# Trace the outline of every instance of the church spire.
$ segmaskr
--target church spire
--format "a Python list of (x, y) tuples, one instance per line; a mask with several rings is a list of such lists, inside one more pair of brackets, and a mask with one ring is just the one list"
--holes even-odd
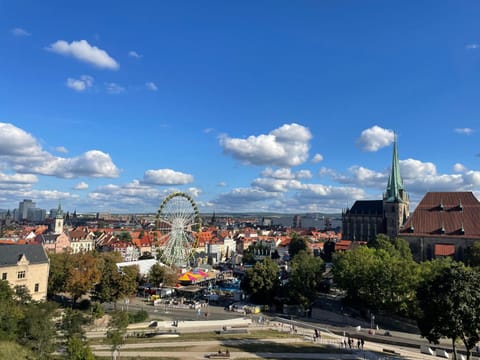
[(398, 156), (397, 143), (397, 138), (395, 133), (393, 152), (391, 171), (388, 182), (387, 186), (386, 197), (386, 202), (403, 202), (404, 192), (405, 191), (402, 178), (400, 174), (400, 169)]
[(63, 233), (64, 227), (63, 211), (62, 211), (61, 207), (61, 203), (59, 202), (55, 219), (55, 228), (54, 230), (55, 234), (59, 234)]
[(63, 212), (61, 207), (61, 203), (59, 200), (59, 203), (56, 214), (56, 218), (59, 219), (57, 218), (62, 218), (63, 220)]

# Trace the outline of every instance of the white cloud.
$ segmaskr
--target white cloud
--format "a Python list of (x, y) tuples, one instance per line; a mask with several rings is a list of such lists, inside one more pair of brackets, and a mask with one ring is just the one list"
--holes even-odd
[(287, 180), (296, 179), (300, 179), (311, 178), (312, 176), (310, 171), (308, 170), (301, 170), (295, 173), (293, 172), (288, 168), (282, 168), (274, 170), (273, 169), (268, 167), (269, 168), (264, 169), (261, 174), (264, 177), (270, 177), (270, 178)]
[(67, 87), (68, 87), (78, 92), (82, 92), (88, 88), (92, 87), (94, 81), (93, 77), (86, 75), (81, 75), (79, 79), (69, 78), (68, 78), (66, 83)]
[(359, 139), (357, 139), (357, 146), (363, 151), (374, 152), (393, 143), (395, 134), (392, 130), (382, 128), (376, 125), (372, 127), (364, 130), (361, 134)]
[(248, 164), (257, 165), (272, 165), (282, 167), (296, 166), (305, 162), (308, 158), (309, 142), (312, 137), (309, 128), (293, 123), (291, 124), (286, 124), (272, 131), (268, 134), (264, 134), (257, 136), (250, 136), (246, 139), (236, 138), (231, 138), (225, 135), (220, 137), (220, 144), (223, 148), (224, 153), (231, 155), (236, 159)]
[(125, 88), (115, 83), (111, 82), (112, 83), (105, 83), (106, 91), (110, 94), (119, 94), (125, 92)]
[(453, 165), (453, 172), (458, 173), (463, 173), (467, 171), (467, 169), (464, 165), (460, 163), (457, 163)]
[(162, 185), (183, 185), (194, 182), (194, 178), (192, 175), (180, 172), (175, 171), (171, 169), (160, 169), (156, 170), (147, 170), (144, 175), (143, 183), (147, 184)]
[(294, 179), (294, 176), (292, 172), (289, 168), (282, 168), (275, 170), (271, 168), (268, 167), (261, 172), (262, 177), (269, 177), (277, 179)]
[(400, 169), (402, 177), (414, 179), (419, 177), (430, 176), (437, 176), (437, 170), (435, 164), (428, 162), (424, 162), (414, 159), (410, 158), (405, 160), (400, 160)]
[(132, 211), (132, 209), (140, 207), (146, 211), (154, 211), (159, 207), (164, 198), (174, 191), (178, 191), (178, 189), (167, 189), (160, 191), (154, 187), (143, 184), (137, 180), (133, 181), (122, 186), (111, 184), (99, 187), (88, 194), (89, 206), (93, 206), (100, 211), (116, 211), (121, 212)]
[(135, 51), (129, 51), (128, 54), (130, 57), (138, 59), (142, 57), (143, 56), (139, 54)]
[(388, 178), (388, 174), (374, 171), (361, 166), (353, 166), (348, 169), (351, 175), (350, 177), (340, 176), (333, 178), (340, 183), (345, 184), (349, 184), (357, 186), (363, 188), (367, 187), (376, 188), (382, 188), (386, 186)]
[(315, 154), (312, 159), (311, 161), (314, 163), (318, 163), (324, 160), (323, 155), (319, 154)]
[(66, 154), (68, 153), (68, 149), (66, 147), (62, 146), (57, 146), (56, 148), (55, 146), (55, 151), (59, 152), (60, 153)]
[(73, 187), (73, 189), (78, 190), (84, 190), (89, 188), (88, 184), (84, 182), (81, 182), (77, 184)]
[(455, 128), (454, 131), (455, 133), (467, 135), (471, 135), (474, 131), (473, 129), (469, 128)]
[(29, 164), (29, 166), (17, 165), (13, 168), (20, 172), (30, 172), (45, 175), (55, 176), (61, 178), (74, 178), (82, 176), (97, 178), (114, 178), (119, 176), (120, 171), (112, 161), (110, 155), (98, 150), (90, 150), (79, 156), (71, 158), (63, 158), (50, 156), (38, 165), (34, 164)]
[(338, 176), (336, 171), (335, 170), (330, 168), (323, 167), (319, 170), (318, 174), (320, 177), (327, 176), (336, 177)]
[(252, 186), (263, 189), (268, 192), (285, 192), (291, 189), (302, 189), (302, 184), (297, 180), (290, 179), (292, 180), (270, 178), (259, 178), (252, 181)]
[(36, 174), (52, 176), (63, 178), (73, 178), (81, 176), (100, 178), (98, 177), (117, 177), (120, 172), (111, 159), (109, 155), (97, 150), (91, 150), (77, 157), (69, 158), (56, 157), (43, 149), (32, 135), (17, 127), (8, 123), (0, 123), (0, 167), (11, 168), (13, 171), (25, 174)]
[(359, 188), (351, 187), (339, 187), (327, 185), (317, 184), (304, 184), (304, 191), (297, 194), (297, 198), (306, 198), (311, 200), (309, 201), (313, 201), (313, 198), (322, 199), (340, 200), (361, 199), (365, 198), (366, 195), (363, 189)]
[(11, 33), (15, 36), (20, 37), (24, 37), (32, 35), (26, 30), (22, 28), (16, 27), (11, 30)]
[(0, 173), (0, 183), (19, 184), (34, 184), (38, 182), (38, 180), (37, 176), (30, 174), (6, 174)]
[(147, 89), (153, 91), (157, 91), (158, 89), (158, 88), (154, 82), (146, 82), (145, 85)]
[(470, 50), (472, 49), (476, 49), (480, 47), (480, 45), (475, 43), (471, 43), (473, 44), (467, 44), (465, 47), (465, 48)]
[(46, 48), (47, 50), (61, 55), (73, 57), (80, 61), (88, 63), (102, 69), (117, 70), (119, 69), (119, 65), (106, 51), (91, 45), (85, 40), (68, 42), (63, 40), (58, 40)]
[(312, 178), (312, 173), (308, 170), (299, 170), (295, 175), (296, 178), (299, 179), (308, 179)]
[(42, 149), (33, 136), (21, 129), (14, 126), (14, 125), (7, 123), (0, 123), (0, 160), (8, 160), (8, 156), (15, 158), (25, 156), (29, 156), (33, 158), (36, 158), (43, 155), (44, 153)]
[(233, 211), (237, 212), (242, 211), (260, 211), (269, 209), (268, 202), (272, 200), (280, 198), (280, 193), (269, 192), (256, 188), (255, 189), (249, 188), (236, 188), (229, 192), (220, 194), (212, 203), (213, 207), (223, 209), (226, 211)]
[(220, 182), (216, 184), (218, 185), (216, 186), (221, 187), (226, 187), (227, 185), (227, 183), (223, 181)]
[(480, 186), (480, 171), (468, 171), (463, 175), (464, 182), (468, 189), (471, 189), (473, 185), (474, 186), (476, 187)]
[(193, 187), (191, 187), (187, 189), (186, 192), (187, 193), (194, 198), (197, 198), (201, 193), (202, 192), (201, 189)]

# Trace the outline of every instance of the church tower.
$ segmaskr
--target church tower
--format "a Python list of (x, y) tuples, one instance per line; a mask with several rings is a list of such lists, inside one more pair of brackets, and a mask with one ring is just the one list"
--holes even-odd
[(392, 164), (386, 191), (383, 198), (383, 207), (386, 224), (386, 235), (392, 238), (397, 237), (404, 224), (405, 224), (410, 214), (409, 209), (409, 198), (403, 183), (400, 171), (397, 146), (397, 139), (395, 135)]
[(61, 205), (60, 202), (56, 213), (55, 222), (55, 227), (54, 232), (55, 234), (59, 234), (63, 233), (64, 224), (63, 213), (62, 208), (61, 210)]

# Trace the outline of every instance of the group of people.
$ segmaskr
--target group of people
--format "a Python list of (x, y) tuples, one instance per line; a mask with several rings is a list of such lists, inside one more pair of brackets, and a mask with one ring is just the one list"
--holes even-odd
[[(348, 337), (343, 339), (342, 345), (346, 350), (347, 348), (351, 349), (355, 348), (355, 340), (352, 338)], [(364, 340), (362, 337), (361, 339), (357, 339), (356, 343), (357, 349), (363, 349), (364, 347)]]

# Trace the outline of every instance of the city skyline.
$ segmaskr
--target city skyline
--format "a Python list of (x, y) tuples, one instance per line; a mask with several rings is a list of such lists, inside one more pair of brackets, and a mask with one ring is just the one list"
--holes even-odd
[(201, 212), (339, 213), (357, 200), (380, 200), (386, 188), (392, 157), (392, 143), (397, 136), (401, 174), (411, 201), (411, 212), (428, 191), (471, 191), (480, 199), (478, 83), (480, 79), (480, 26), (476, 18), (480, 4), (468, 1), (457, 4), (442, 2), (396, 4), (374, 1), (362, 4), (354, 2), (272, 1), (257, 2), (187, 1), (172, 3), (148, 1), (62, 3), (11, 2), (0, 5), (0, 37), (5, 55), (0, 58), (3, 80), (0, 84), (0, 209), (15, 209), (23, 199), (31, 199), (44, 209), (61, 207), (79, 212), (154, 213), (167, 195), (176, 190), (192, 195)]

